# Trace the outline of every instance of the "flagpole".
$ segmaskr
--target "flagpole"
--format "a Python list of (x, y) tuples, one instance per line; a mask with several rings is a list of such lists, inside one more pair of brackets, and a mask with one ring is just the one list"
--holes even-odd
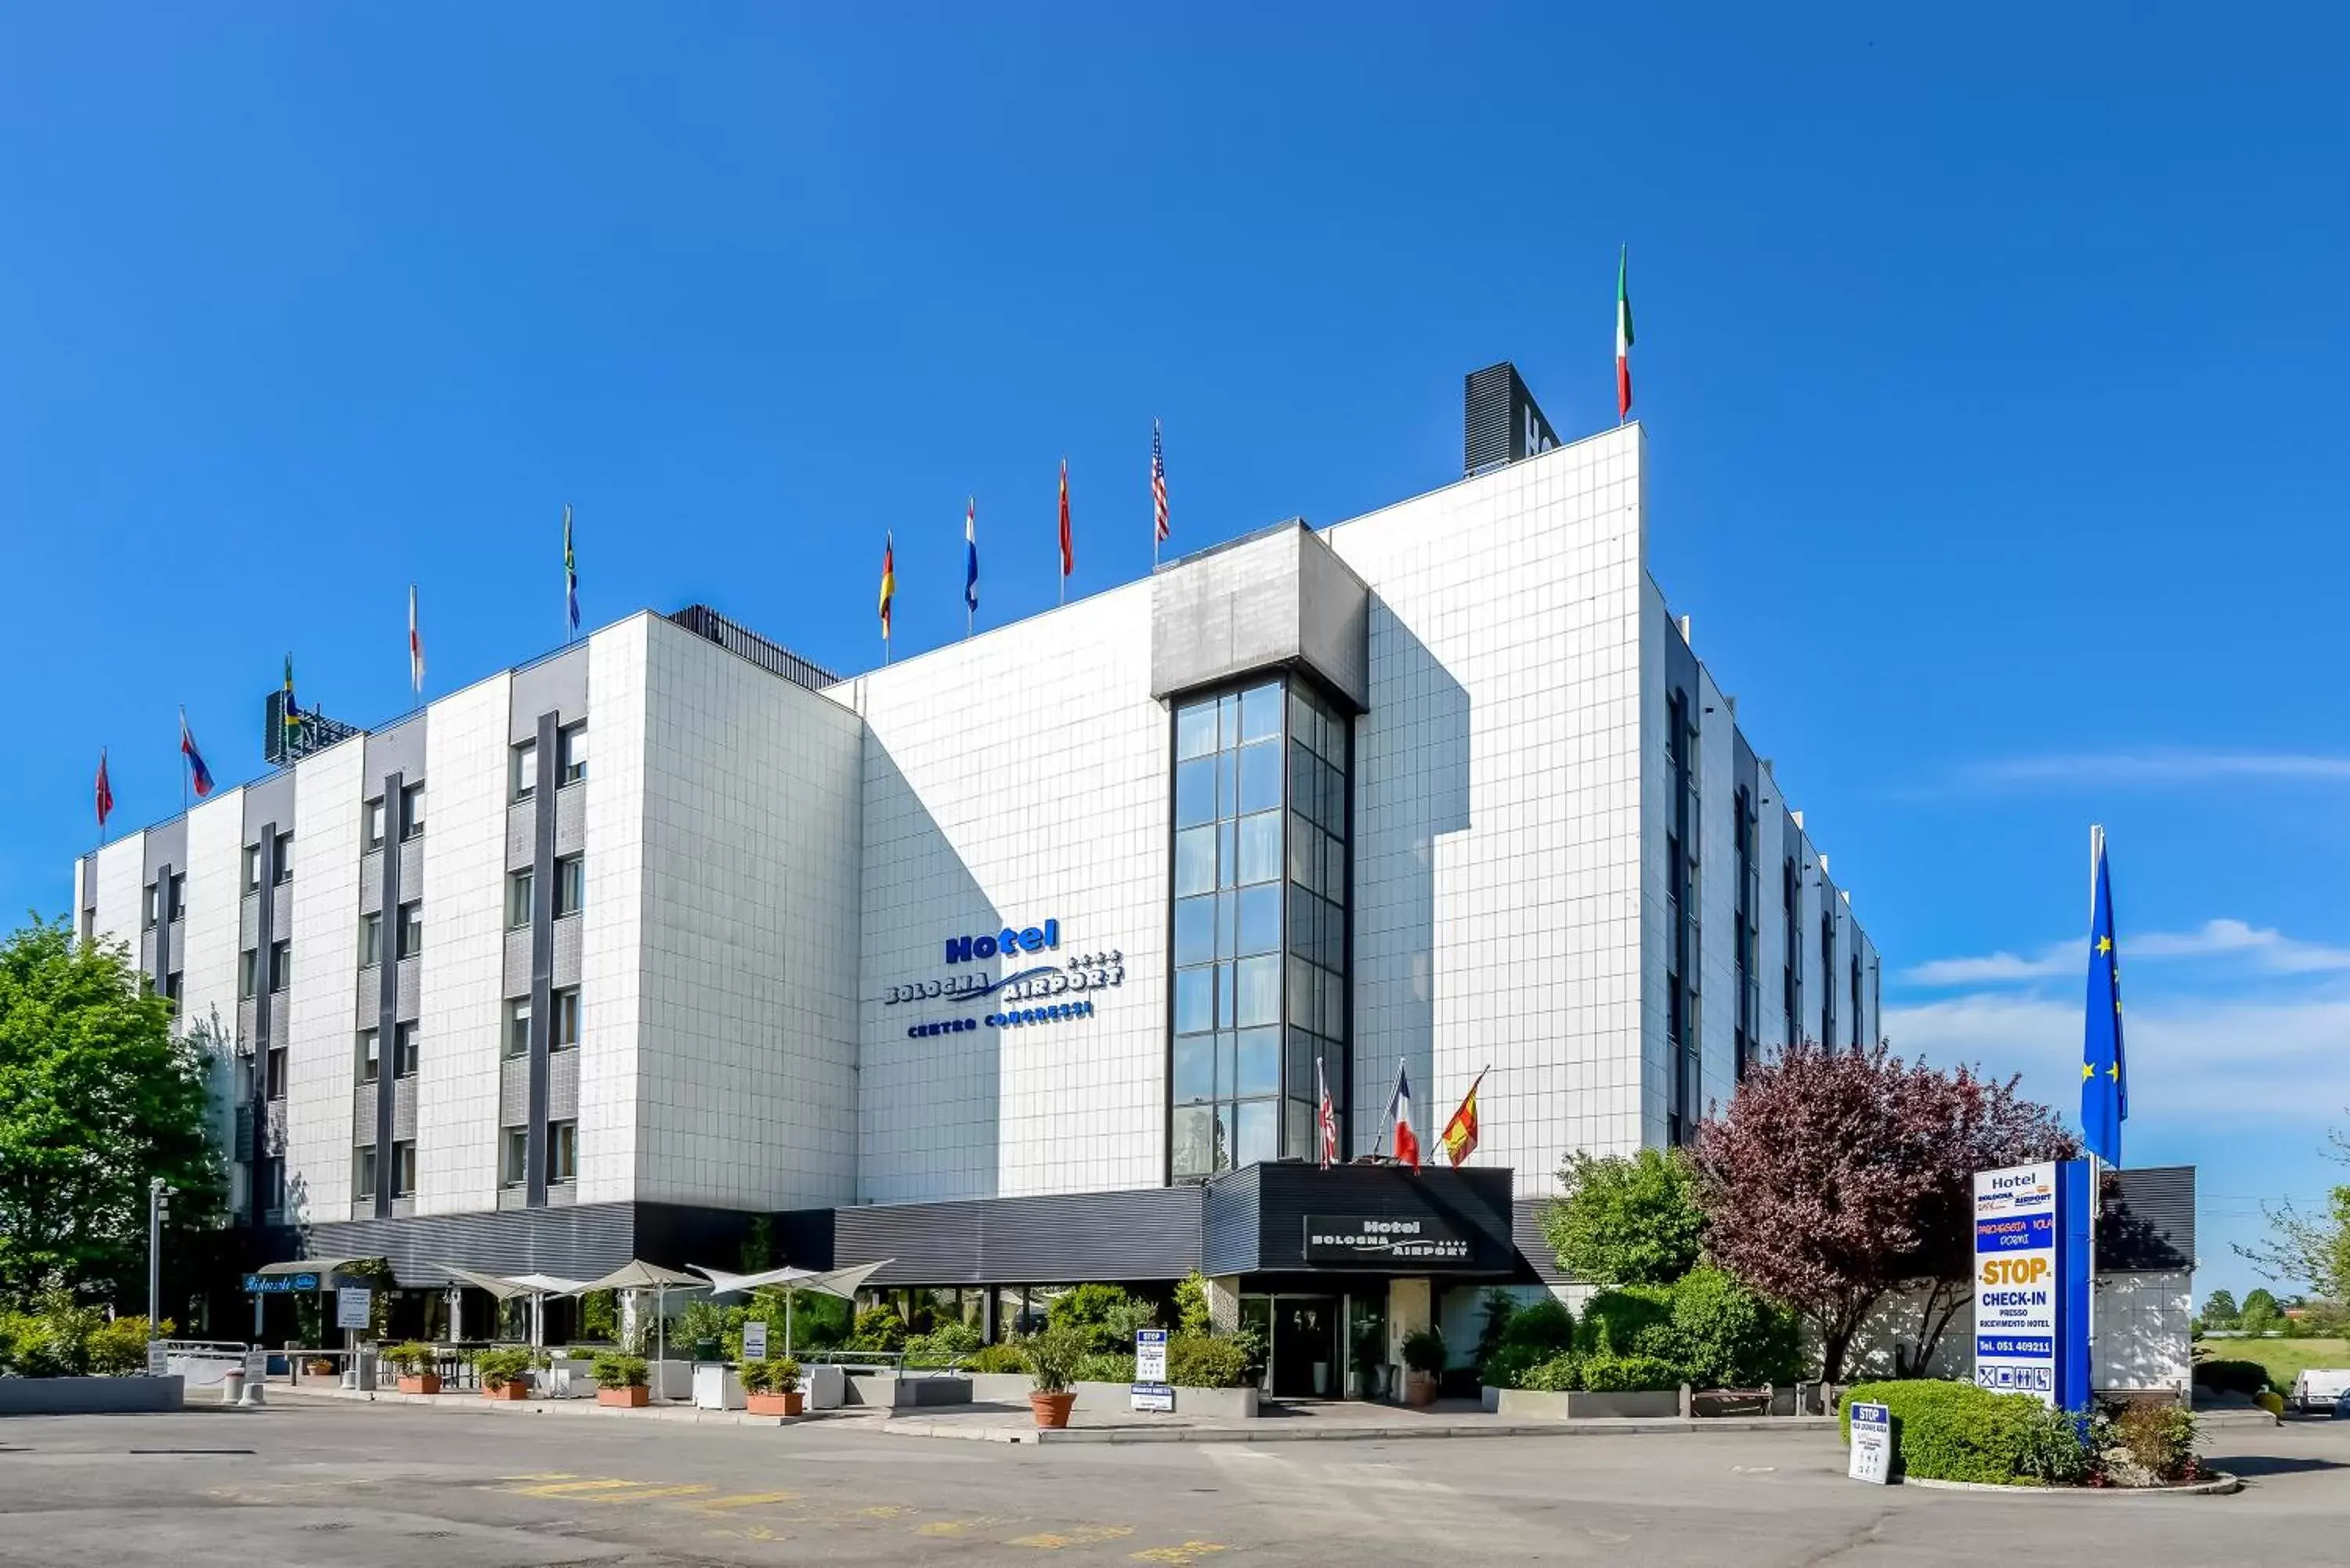
[[(2096, 1257), (2098, 1220), (2102, 1204), (2102, 1181), (2099, 1158), (2094, 1148), (2087, 1150), (2087, 1180), (2089, 1209), (2087, 1232), (2088, 1321), (2085, 1334), (2089, 1365), (2085, 1370), (2093, 1403), (2095, 1370), (2097, 1267)], [(2090, 825), (2090, 897), (2092, 938), (2094, 943), (2097, 926), (2096, 905), (2097, 872), (2104, 850), (2104, 829), (2100, 824)], [(2085, 1035), (2087, 1004), (2085, 1000)]]

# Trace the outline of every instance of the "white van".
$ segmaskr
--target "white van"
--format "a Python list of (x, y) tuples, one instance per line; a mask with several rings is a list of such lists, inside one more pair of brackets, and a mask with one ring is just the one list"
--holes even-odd
[(2331, 1412), (2345, 1393), (2350, 1393), (2350, 1369), (2304, 1369), (2295, 1379), (2290, 1398), (2295, 1408), (2304, 1413)]

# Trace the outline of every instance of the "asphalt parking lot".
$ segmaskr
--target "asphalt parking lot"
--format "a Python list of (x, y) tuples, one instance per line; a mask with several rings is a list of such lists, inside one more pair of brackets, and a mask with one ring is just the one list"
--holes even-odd
[(385, 1405), (281, 1403), (263, 1411), (194, 1409), (176, 1417), (18, 1417), (0, 1423), (0, 1564), (453, 1568), (899, 1563), (1235, 1564), (1441, 1561), (1672, 1564), (1969, 1564), (2095, 1556), (2137, 1567), (2341, 1562), (2350, 1521), (2350, 1422), (2215, 1432), (2206, 1452), (2251, 1483), (2225, 1498), (1998, 1498), (1848, 1482), (1834, 1434), (1740, 1433), (1317, 1443), (1019, 1447), (887, 1436), (867, 1422), (762, 1428), (439, 1410)]

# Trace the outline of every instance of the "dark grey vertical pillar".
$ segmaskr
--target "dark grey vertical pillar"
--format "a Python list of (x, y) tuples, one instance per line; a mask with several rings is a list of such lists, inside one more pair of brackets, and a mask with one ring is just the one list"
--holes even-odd
[(391, 1157), (396, 1095), (399, 969), (399, 915), (402, 896), (400, 876), (402, 845), (395, 821), (404, 784), (404, 772), (394, 771), (384, 777), (385, 844), (381, 851), (379, 909), (381, 948), (379, 965), (378, 1033), (379, 1072), (375, 1100), (376, 1187), (373, 1200), (378, 1218), (390, 1218), (395, 1184)]
[(170, 891), (174, 867), (166, 860), (158, 866), (156, 873), (156, 917), (151, 981), (155, 995), (165, 995), (168, 978), (172, 971), (170, 936)]
[(261, 825), (258, 844), (255, 938), (255, 1044), (264, 1066), (262, 1097), (265, 1100), (265, 1054), (273, 1037), (272, 975), (270, 959), (275, 943), (274, 915), (275, 890), (278, 875), (276, 845), (277, 830), (274, 821)]
[(556, 751), (559, 714), (550, 711), (540, 714), (536, 722), (536, 783), (533, 798), (534, 865), (531, 941), (531, 988), (526, 1144), (526, 1203), (544, 1207), (547, 1192), (547, 1129), (555, 885), (558, 774)]

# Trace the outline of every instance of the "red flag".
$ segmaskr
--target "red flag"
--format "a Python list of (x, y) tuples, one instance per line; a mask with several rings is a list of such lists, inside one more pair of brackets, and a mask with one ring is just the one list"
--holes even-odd
[(1337, 1161), (1338, 1139), (1334, 1105), (1327, 1087), (1322, 1059), (1316, 1056), (1316, 1072), (1318, 1100), (1317, 1120), (1320, 1168), (1328, 1169)]
[(102, 747), (95, 782), (95, 805), (99, 827), (102, 833), (115, 803), (110, 786), (106, 749)]
[(1061, 462), (1058, 506), (1060, 565), (1061, 576), (1065, 579), (1072, 574), (1074, 562), (1066, 457)]
[(1478, 1090), (1486, 1073), (1481, 1071), (1461, 1105), (1448, 1123), (1441, 1136), (1441, 1141), (1452, 1167), (1457, 1168), (1472, 1154), (1479, 1141), (1480, 1131), (1477, 1101)]

